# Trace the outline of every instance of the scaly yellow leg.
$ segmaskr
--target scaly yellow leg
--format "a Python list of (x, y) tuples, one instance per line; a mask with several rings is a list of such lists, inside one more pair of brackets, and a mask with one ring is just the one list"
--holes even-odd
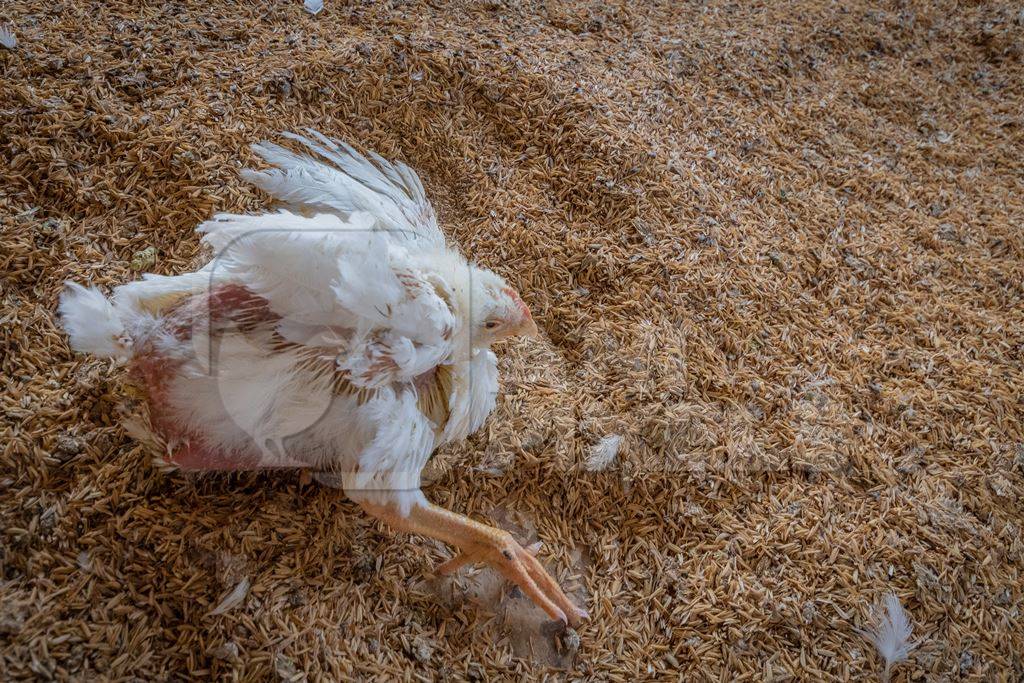
[(468, 563), (486, 563), (519, 587), (528, 597), (552, 618), (574, 626), (588, 617), (586, 612), (576, 607), (534, 556), (539, 547), (524, 548), (506, 531), (477, 522), (467, 517), (430, 504), (413, 506), (408, 516), (401, 516), (395, 508), (366, 501), (359, 501), (364, 510), (399, 530), (431, 537), (459, 548), (460, 553), (437, 569), (442, 574), (452, 573)]

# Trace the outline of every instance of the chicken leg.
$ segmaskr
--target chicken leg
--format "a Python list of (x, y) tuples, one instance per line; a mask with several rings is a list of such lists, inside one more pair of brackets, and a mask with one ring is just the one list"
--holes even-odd
[(363, 500), (359, 503), (367, 513), (380, 519), (396, 529), (435, 538), (458, 548), (460, 552), (437, 568), (440, 574), (451, 574), (466, 564), (481, 562), (489, 565), (518, 587), (553, 619), (573, 626), (589, 616), (585, 611), (576, 607), (530, 551), (524, 548), (506, 531), (477, 522), (467, 517), (430, 504), (413, 506), (408, 516), (403, 516), (393, 507)]

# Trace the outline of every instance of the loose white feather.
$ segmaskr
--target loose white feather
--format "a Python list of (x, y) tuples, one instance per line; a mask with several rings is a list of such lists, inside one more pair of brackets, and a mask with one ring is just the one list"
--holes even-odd
[(12, 29), (5, 25), (0, 25), (0, 45), (7, 49), (12, 50), (17, 46), (17, 40)]
[(221, 615), (241, 604), (247, 595), (250, 585), (250, 580), (246, 577), (239, 582), (232, 591), (225, 595), (219, 603), (208, 615), (213, 616)]
[(907, 659), (911, 651), (916, 647), (916, 643), (909, 642), (913, 629), (909, 618), (895, 593), (889, 593), (884, 598), (884, 604), (878, 604), (874, 609), (870, 626), (867, 630), (857, 629), (858, 633), (868, 639), (874, 644), (885, 663), (882, 680), (888, 682), (890, 675), (891, 667)]
[(585, 464), (586, 469), (592, 472), (601, 471), (605, 469), (614, 461), (617, 456), (623, 440), (622, 435), (612, 434), (604, 437), (593, 446)]
[(87, 288), (72, 282), (67, 282), (65, 289), (60, 298), (59, 311), (62, 324), (69, 336), (73, 348), (78, 351), (108, 357), (122, 357), (126, 355), (127, 350), (121, 338), (124, 333), (124, 326), (113, 305), (101, 292), (94, 288)]

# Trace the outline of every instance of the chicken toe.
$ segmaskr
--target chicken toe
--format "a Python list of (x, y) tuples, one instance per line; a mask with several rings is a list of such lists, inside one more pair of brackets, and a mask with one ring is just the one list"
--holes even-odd
[(506, 531), (477, 522), (469, 518), (433, 505), (416, 506), (406, 515), (400, 515), (394, 507), (361, 501), (362, 508), (398, 529), (436, 538), (459, 548), (460, 552), (437, 568), (438, 574), (450, 574), (469, 563), (481, 563), (489, 565), (518, 587), (553, 619), (574, 626), (589, 616), (574, 604), (535, 556), (540, 547), (536, 544), (525, 549)]

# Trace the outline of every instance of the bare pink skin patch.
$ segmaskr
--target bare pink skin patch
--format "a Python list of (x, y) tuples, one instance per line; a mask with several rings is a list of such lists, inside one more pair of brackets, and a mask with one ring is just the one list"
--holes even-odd
[[(268, 467), (254, 447), (246, 452), (227, 452), (221, 449), (208, 448), (200, 435), (184, 429), (166, 410), (168, 388), (175, 375), (186, 361), (160, 354), (147, 339), (136, 340), (135, 352), (131, 360), (130, 372), (134, 380), (145, 387), (152, 427), (174, 449), (167, 462), (183, 470), (225, 471), (262, 469)], [(243, 319), (248, 324), (270, 322), (279, 319), (269, 308), (266, 300), (244, 287), (237, 285), (225, 285), (212, 291), (207, 295), (194, 295), (166, 312), (162, 326), (180, 341), (189, 341), (195, 324), (219, 325), (233, 321), (240, 323)]]
[(195, 471), (232, 471), (262, 469), (266, 467), (244, 454), (229, 453), (219, 449), (208, 449), (201, 440), (193, 436), (186, 442), (177, 446), (168, 461), (179, 469)]

